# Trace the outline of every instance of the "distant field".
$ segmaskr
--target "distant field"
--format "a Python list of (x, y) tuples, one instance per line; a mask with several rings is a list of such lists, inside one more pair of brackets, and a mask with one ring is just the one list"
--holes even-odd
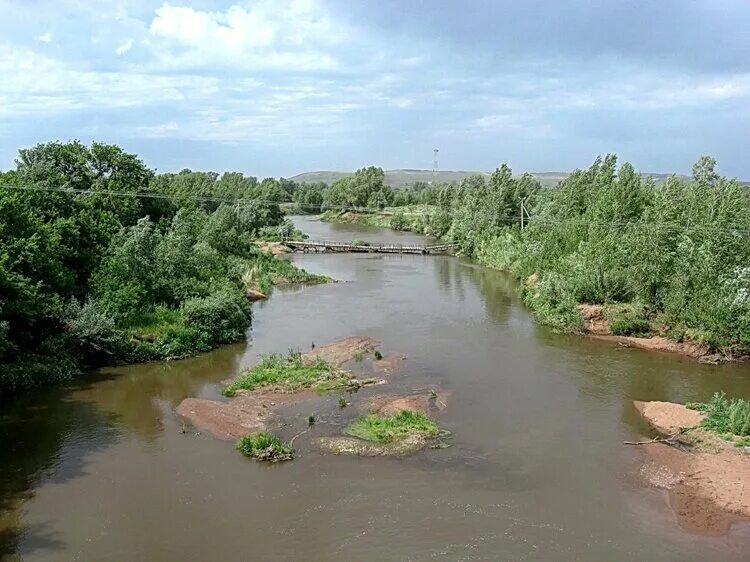
[[(433, 174), (431, 170), (406, 169), (385, 170), (385, 183), (395, 188), (401, 188), (408, 187), (419, 181), (426, 182), (433, 182)], [(352, 175), (354, 172), (325, 171), (304, 172), (289, 179), (299, 182), (323, 182), (330, 184), (339, 179)], [(491, 173), (478, 171), (446, 171), (438, 171), (435, 179), (438, 183), (447, 182), (459, 182), (468, 176), (480, 174), (488, 177)], [(532, 172), (533, 176), (539, 179), (544, 186), (555, 186), (560, 181), (568, 177), (569, 173), (565, 172)], [(664, 181), (672, 174), (656, 173), (645, 173), (643, 177), (653, 177), (658, 184)]]

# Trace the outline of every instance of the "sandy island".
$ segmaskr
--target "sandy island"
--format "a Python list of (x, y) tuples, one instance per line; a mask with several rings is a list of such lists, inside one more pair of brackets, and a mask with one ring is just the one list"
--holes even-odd
[[(207, 432), (220, 439), (235, 439), (253, 432), (265, 430), (270, 419), (273, 415), (275, 407), (287, 404), (298, 403), (318, 396), (313, 390), (305, 389), (295, 392), (281, 392), (271, 389), (260, 389), (253, 391), (238, 391), (236, 396), (227, 400), (213, 400), (194, 398), (186, 398), (176, 409), (177, 413), (187, 419), (197, 428)], [(360, 354), (370, 352), (380, 343), (376, 340), (366, 336), (352, 336), (317, 348), (302, 355), (303, 361), (309, 364), (321, 359), (334, 366), (339, 367), (352, 360)]]
[[(403, 439), (387, 443), (372, 442), (353, 437), (344, 436), (322, 437), (315, 442), (323, 451), (339, 455), (348, 455), (369, 457), (392, 456), (400, 456), (414, 453), (425, 448), (432, 443), (436, 443), (435, 439), (419, 433), (409, 435)], [(360, 407), (361, 413), (373, 413), (388, 416), (394, 416), (405, 410), (420, 412), (432, 418), (447, 408), (450, 392), (433, 390), (426, 393), (402, 395), (392, 395), (384, 394), (373, 396), (365, 400)]]

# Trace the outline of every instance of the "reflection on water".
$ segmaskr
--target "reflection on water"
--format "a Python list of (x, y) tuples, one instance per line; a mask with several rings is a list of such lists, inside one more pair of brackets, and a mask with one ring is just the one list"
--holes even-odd
[[(750, 375), (747, 365), (703, 366), (689, 360), (554, 334), (534, 323), (520, 303), (514, 279), (463, 259), (437, 256), (299, 254), (292, 257), (299, 265), (347, 282), (276, 291), (270, 300), (255, 304), (251, 341), (184, 361), (105, 369), (67, 386), (37, 391), (0, 404), (0, 557), (15, 553), (27, 559), (151, 559), (160, 560), (261, 559), (362, 560), (413, 559), (742, 560), (750, 544), (743, 536), (714, 539), (687, 536), (674, 526), (658, 493), (640, 490), (632, 483), (638, 452), (620, 445), (647, 430), (630, 403), (634, 399), (699, 400), (720, 389), (747, 397)], [(298, 440), (300, 459), (282, 466), (266, 466), (244, 460), (229, 444), (183, 429), (174, 409), (185, 396), (219, 398), (220, 382), (264, 354), (309, 346), (357, 333), (382, 339), (383, 351), (409, 354), (400, 374), (390, 378), (391, 391), (440, 387), (453, 392), (450, 407), (440, 422), (453, 433), (452, 448), (401, 459), (354, 459), (320, 455), (310, 444), (316, 435), (337, 430), (334, 424), (355, 411), (337, 412), (336, 396), (289, 408), (282, 434), (297, 433), (312, 408), (320, 410), (320, 423)], [(419, 236), (348, 225), (331, 225), (300, 217), (296, 223), (316, 238), (419, 242)]]

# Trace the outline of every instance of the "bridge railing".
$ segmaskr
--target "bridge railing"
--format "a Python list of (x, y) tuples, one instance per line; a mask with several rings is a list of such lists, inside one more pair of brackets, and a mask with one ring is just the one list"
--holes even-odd
[(286, 241), (285, 243), (290, 246), (305, 248), (355, 249), (360, 250), (404, 252), (417, 252), (426, 253), (438, 251), (443, 251), (459, 246), (454, 242), (442, 243), (426, 245), (384, 243), (377, 243), (365, 242), (358, 244), (348, 242), (329, 240), (296, 240)]

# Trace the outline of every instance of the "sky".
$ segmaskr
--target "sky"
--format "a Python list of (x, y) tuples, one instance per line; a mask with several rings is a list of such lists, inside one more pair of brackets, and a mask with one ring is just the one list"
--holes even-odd
[(565, 171), (589, 165), (597, 155), (614, 152), (641, 171), (686, 173), (702, 153), (716, 157), (721, 174), (750, 180), (750, 0), (377, 0), (121, 1), (111, 0), (0, 0), (0, 168), (11, 168), (18, 149), (53, 140), (116, 143), (159, 170), (237, 170), (256, 176), (286, 176), (313, 170), (351, 170), (371, 164), (387, 168), (432, 168), (433, 149), (438, 147), (440, 169), (489, 171), (506, 162), (516, 171)]

